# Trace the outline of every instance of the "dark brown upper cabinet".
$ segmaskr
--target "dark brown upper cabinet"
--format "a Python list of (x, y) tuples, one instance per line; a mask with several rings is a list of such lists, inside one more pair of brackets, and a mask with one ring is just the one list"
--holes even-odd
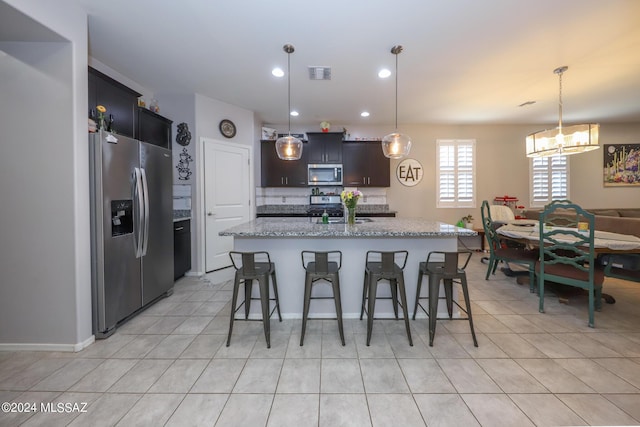
[(307, 187), (307, 151), (308, 143), (304, 143), (303, 147), (302, 158), (299, 160), (283, 160), (278, 157), (275, 148), (275, 140), (262, 140), (261, 145), (261, 187)]
[(363, 142), (347, 141), (342, 144), (343, 170), (344, 175), (343, 180), (344, 186), (375, 187), (390, 187), (390, 159), (384, 156), (380, 141), (370, 142)]
[(324, 163), (334, 163), (339, 164), (343, 162), (342, 147), (342, 142), (343, 132), (329, 132), (325, 133), (321, 132), (307, 132), (308, 142), (303, 149), (307, 151), (307, 163), (313, 164)]
[(97, 118), (97, 113), (96, 108), (98, 104), (106, 107), (105, 122), (109, 122), (110, 116), (113, 116), (113, 121), (112, 130), (117, 133), (129, 137), (134, 138), (136, 133), (135, 120), (137, 104), (137, 100), (140, 94), (99, 71), (89, 66), (88, 71), (88, 99), (89, 117), (91, 117), (93, 110), (93, 116)]

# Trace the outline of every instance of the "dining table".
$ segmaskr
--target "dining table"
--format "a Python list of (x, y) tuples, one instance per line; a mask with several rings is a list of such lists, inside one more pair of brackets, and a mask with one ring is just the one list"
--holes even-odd
[[(640, 253), (640, 237), (624, 234), (598, 230), (594, 230), (594, 252), (596, 255), (601, 254), (613, 254)], [(505, 224), (496, 230), (499, 237), (522, 243), (532, 248), (540, 246), (540, 234), (539, 223), (537, 222), (515, 223)], [(555, 240), (570, 243), (577, 241), (577, 238), (571, 233), (553, 235)], [(578, 231), (577, 228), (563, 227), (550, 227), (550, 229), (562, 231), (563, 230), (580, 233), (584, 233), (589, 231)], [(605, 301), (610, 304), (615, 303), (615, 299), (611, 295), (603, 293), (602, 296)], [(568, 299), (560, 296), (559, 296), (561, 301)]]
[[(594, 251), (596, 254), (607, 253), (640, 253), (640, 237), (630, 235), (597, 230), (594, 230)], [(530, 246), (539, 246), (540, 236), (539, 224), (525, 223), (510, 223), (498, 228), (497, 232), (500, 236), (526, 244)], [(567, 242), (568, 243), (575, 242), (576, 238), (569, 233), (554, 236), (554, 239)], [(577, 228), (563, 227), (549, 227), (553, 230), (563, 230), (579, 232), (580, 233), (589, 231), (578, 231)]]

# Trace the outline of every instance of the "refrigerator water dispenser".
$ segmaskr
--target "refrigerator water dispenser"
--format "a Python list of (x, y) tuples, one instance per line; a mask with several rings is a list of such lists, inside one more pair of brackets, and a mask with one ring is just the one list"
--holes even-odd
[(113, 200), (111, 203), (111, 213), (112, 237), (115, 237), (133, 233), (133, 201), (129, 199), (130, 200)]

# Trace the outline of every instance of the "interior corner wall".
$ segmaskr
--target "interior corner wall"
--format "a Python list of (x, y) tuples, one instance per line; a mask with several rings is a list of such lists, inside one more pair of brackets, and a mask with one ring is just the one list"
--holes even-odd
[(570, 156), (570, 192), (572, 201), (588, 208), (640, 208), (640, 186), (604, 187), (603, 181), (604, 171), (604, 152), (606, 144), (640, 144), (640, 123), (600, 123), (599, 137), (601, 148), (590, 152)]
[[(193, 186), (195, 180), (193, 164), (189, 166), (192, 174), (187, 177), (186, 174), (180, 176), (178, 169), (181, 154), (185, 154), (195, 159), (196, 154), (197, 140), (195, 134), (195, 124), (196, 120), (195, 111), (195, 94), (156, 93), (155, 96), (159, 103), (161, 110), (161, 114), (172, 121), (172, 139), (171, 143), (173, 162), (173, 184), (189, 184)], [(177, 126), (181, 123), (186, 123), (191, 136), (191, 141), (186, 147), (181, 145), (176, 142), (177, 132)], [(192, 192), (192, 199), (195, 195)]]
[[(42, 34), (41, 27), (59, 35), (43, 41), (0, 40), (7, 55), (0, 58), (1, 77), (0, 86), (0, 126), (2, 133), (3, 154), (0, 158), (0, 192), (3, 196), (0, 231), (5, 250), (0, 258), (1, 283), (0, 292), (0, 348), (17, 349), (76, 350), (92, 340), (89, 235), (86, 101), (87, 97), (86, 56), (87, 49), (86, 14), (78, 6), (63, 0), (64, 6), (31, 0), (10, 0), (14, 8), (34, 26), (34, 33)], [(30, 28), (21, 28), (27, 35)]]
[[(491, 201), (497, 196), (509, 195), (518, 197), (521, 205), (528, 207), (530, 203), (529, 186), (529, 160), (525, 154), (524, 140), (526, 135), (540, 129), (540, 125), (454, 125), (430, 124), (426, 125), (402, 125), (402, 131), (412, 137), (412, 146), (409, 158), (418, 160), (424, 169), (424, 179), (415, 187), (406, 187), (399, 182), (395, 175), (397, 166), (402, 160), (391, 160), (391, 185), (387, 193), (387, 200), (391, 210), (397, 211), (399, 217), (423, 217), (454, 224), (463, 216), (471, 214), (479, 221), (481, 201), (485, 199)], [(436, 143), (437, 139), (475, 139), (477, 160), (476, 177), (476, 209), (436, 208)], [(591, 152), (569, 156), (570, 169), (569, 186), (571, 200), (586, 207), (600, 208), (615, 207), (640, 207), (640, 187), (611, 188), (603, 186), (603, 148)], [(600, 125), (600, 144), (638, 143), (637, 137), (640, 133), (640, 123), (605, 123)], [(393, 130), (388, 127), (347, 125), (352, 138), (363, 137), (380, 137)]]
[[(192, 132), (192, 141), (196, 144), (195, 167), (195, 181), (191, 191), (194, 196), (192, 200), (192, 225), (194, 240), (192, 247), (196, 248), (192, 253), (192, 272), (204, 273), (206, 269), (204, 247), (205, 224), (204, 217), (204, 192), (202, 187), (203, 171), (200, 142), (203, 137), (231, 144), (240, 144), (255, 147), (254, 113), (249, 110), (219, 101), (196, 93), (195, 98), (195, 128)], [(234, 138), (226, 138), (220, 133), (219, 124), (222, 119), (229, 119), (235, 124), (237, 132)]]

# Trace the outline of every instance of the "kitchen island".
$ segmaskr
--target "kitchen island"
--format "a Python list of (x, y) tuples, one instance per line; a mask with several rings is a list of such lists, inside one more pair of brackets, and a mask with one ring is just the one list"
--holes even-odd
[[(268, 251), (276, 267), (280, 305), (283, 318), (301, 318), (303, 305), (304, 275), (300, 254), (302, 250), (319, 251), (340, 250), (343, 254), (343, 264), (340, 274), (343, 315), (346, 319), (359, 317), (360, 313), (363, 284), (365, 257), (367, 250), (391, 251), (408, 250), (409, 254), (404, 274), (409, 312), (413, 313), (419, 262), (424, 261), (430, 251), (457, 251), (457, 237), (462, 236), (475, 236), (476, 232), (440, 222), (416, 218), (411, 219), (391, 218), (368, 218), (359, 220), (356, 225), (348, 225), (334, 220), (329, 224), (318, 223), (319, 218), (260, 218), (219, 232), (220, 236), (233, 236), (235, 251)], [(333, 300), (313, 300), (310, 309), (310, 317), (321, 318), (335, 318), (335, 308)], [(379, 300), (376, 305), (376, 317), (391, 317), (393, 312), (390, 300)], [(318, 284), (313, 289), (313, 296), (331, 296), (331, 286)], [(259, 317), (258, 304), (252, 304), (252, 316)], [(382, 285), (377, 294), (389, 293), (388, 286)], [(423, 285), (423, 295), (428, 288)], [(257, 296), (257, 287), (253, 288)]]

